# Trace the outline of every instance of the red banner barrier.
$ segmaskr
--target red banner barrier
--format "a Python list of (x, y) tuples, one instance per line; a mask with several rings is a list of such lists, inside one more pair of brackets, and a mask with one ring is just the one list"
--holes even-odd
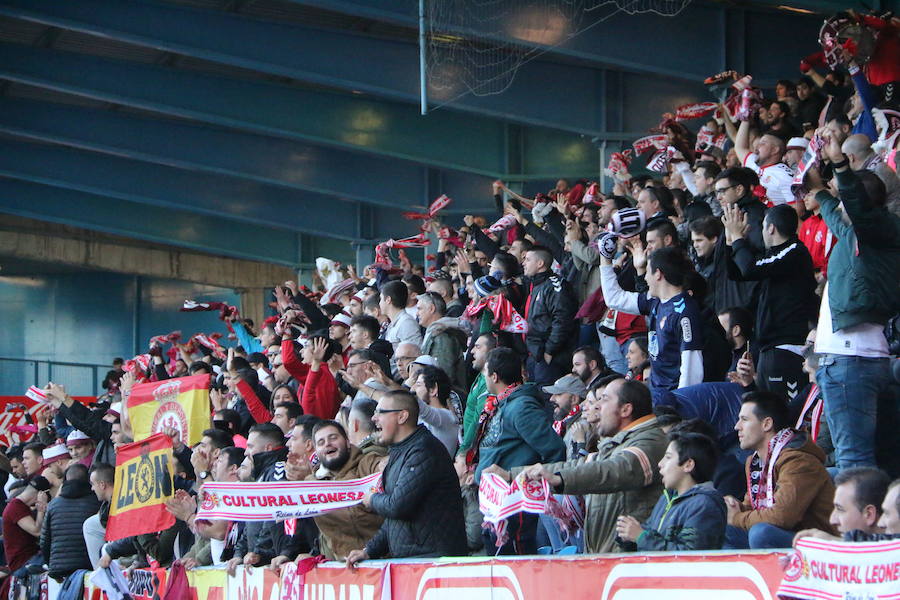
[[(280, 576), (265, 568), (246, 569), (239, 567), (235, 577), (228, 577), (223, 569), (198, 569), (188, 572), (192, 600), (391, 600), (545, 600), (563, 597), (567, 599), (618, 600), (659, 597), (668, 600), (774, 600), (783, 574), (778, 560), (781, 554), (748, 552), (742, 554), (712, 553), (607, 555), (556, 557), (530, 557), (519, 559), (470, 558), (455, 562), (412, 560), (385, 562), (377, 561), (365, 562), (353, 573), (341, 563), (325, 563), (304, 575), (298, 575), (293, 564), (286, 565)], [(165, 591), (166, 571), (136, 571), (130, 575), (129, 585), (136, 600), (157, 600)], [(105, 596), (97, 590), (86, 586), (84, 600), (105, 600)], [(56, 598), (52, 589), (48, 600)]]

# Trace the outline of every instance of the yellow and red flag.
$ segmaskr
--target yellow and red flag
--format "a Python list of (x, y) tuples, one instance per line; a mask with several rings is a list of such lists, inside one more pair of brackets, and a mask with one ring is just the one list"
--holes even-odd
[(173, 465), (172, 440), (164, 434), (155, 434), (141, 441), (121, 446), (117, 451), (114, 485), (105, 539), (109, 541), (146, 533), (159, 532), (172, 526), (176, 518), (166, 510), (165, 501), (173, 496)]
[(162, 381), (135, 385), (127, 401), (127, 407), (135, 441), (140, 441), (167, 428), (172, 428), (178, 431), (184, 444), (192, 446), (201, 440), (203, 431), (211, 427), (209, 392), (210, 374), (201, 374)]

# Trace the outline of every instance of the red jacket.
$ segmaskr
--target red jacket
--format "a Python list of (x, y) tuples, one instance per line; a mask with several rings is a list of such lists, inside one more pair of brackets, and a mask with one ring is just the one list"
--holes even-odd
[(290, 340), (282, 340), (281, 355), (284, 367), (293, 378), (299, 382), (305, 381), (309, 372), (310, 367), (301, 360), (294, 350), (294, 343)]
[(333, 419), (339, 410), (341, 401), (340, 394), (336, 382), (327, 365), (322, 363), (317, 371), (309, 370), (302, 396), (301, 403), (304, 414), (314, 415), (322, 419)]
[(263, 423), (270, 422), (272, 418), (272, 414), (261, 401), (253, 389), (247, 382), (240, 380), (237, 384), (237, 388), (247, 407), (252, 417), (256, 423)]
[(807, 248), (812, 258), (814, 268), (826, 276), (829, 256), (832, 249), (836, 243), (837, 239), (829, 230), (821, 215), (813, 215), (801, 223), (798, 236), (801, 241)]

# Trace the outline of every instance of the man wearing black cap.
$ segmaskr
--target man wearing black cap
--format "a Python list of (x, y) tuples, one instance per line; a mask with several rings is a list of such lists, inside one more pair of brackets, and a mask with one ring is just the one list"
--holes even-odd
[[(3, 545), (8, 567), (14, 576), (24, 576), (27, 564), (41, 564), (42, 558), (38, 542), (49, 497), (46, 493), (50, 490), (50, 483), (44, 476), (36, 475), (22, 488), (20, 493), (9, 501), (2, 514)], [(43, 492), (45, 501), (38, 503), (38, 498)], [(37, 507), (36, 513), (32, 517), (32, 510)]]

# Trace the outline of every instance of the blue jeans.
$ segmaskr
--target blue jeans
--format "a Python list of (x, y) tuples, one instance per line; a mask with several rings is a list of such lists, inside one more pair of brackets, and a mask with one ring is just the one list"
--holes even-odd
[(33, 565), (37, 565), (39, 566), (43, 564), (43, 557), (42, 553), (38, 553), (30, 559), (18, 569), (10, 574), (18, 578), (24, 578), (28, 574), (27, 571), (28, 567)]
[(787, 530), (765, 523), (758, 523), (746, 531), (730, 525), (726, 526), (726, 540), (724, 548), (729, 549), (762, 549), (791, 548), (795, 532)]
[(835, 450), (835, 461), (838, 469), (860, 466), (876, 466), (875, 453), (875, 436), (877, 409), (877, 399), (879, 392), (887, 384), (889, 373), (889, 359), (825, 354), (821, 360), (815, 377), (824, 397), (825, 415)]
[(619, 345), (615, 337), (598, 332), (600, 339), (600, 344), (601, 352), (609, 368), (618, 373), (624, 375), (627, 373), (628, 368), (624, 353), (624, 349)]

